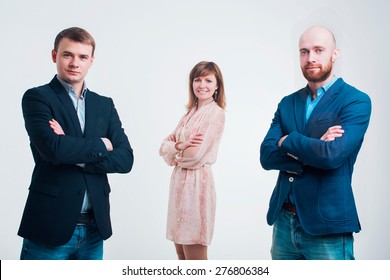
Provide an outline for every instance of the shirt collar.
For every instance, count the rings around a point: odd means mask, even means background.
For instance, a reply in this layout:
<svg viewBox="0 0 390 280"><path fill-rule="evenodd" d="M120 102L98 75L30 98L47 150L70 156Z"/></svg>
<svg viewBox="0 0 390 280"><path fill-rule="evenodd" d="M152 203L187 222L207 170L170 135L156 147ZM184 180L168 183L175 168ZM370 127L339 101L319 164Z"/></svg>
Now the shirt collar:
<svg viewBox="0 0 390 280"><path fill-rule="evenodd" d="M328 91L332 85L336 82L338 78L335 76L333 76L333 77L329 82L325 84L321 87L317 89L317 98L319 97ZM307 87L307 92L309 96L310 98L312 94L310 89L308 85Z"/></svg>
<svg viewBox="0 0 390 280"><path fill-rule="evenodd" d="M332 80L329 81L329 82L322 86L323 90L326 92L328 91L331 86L335 83L338 78L335 76L333 76Z"/></svg>
<svg viewBox="0 0 390 280"><path fill-rule="evenodd" d="M59 81L64 87L68 93L68 94L73 93L75 94L75 91L72 85L68 83L62 79L57 75L56 76ZM83 86L81 96L83 98L85 98L85 93L87 89L86 83L84 79Z"/></svg>

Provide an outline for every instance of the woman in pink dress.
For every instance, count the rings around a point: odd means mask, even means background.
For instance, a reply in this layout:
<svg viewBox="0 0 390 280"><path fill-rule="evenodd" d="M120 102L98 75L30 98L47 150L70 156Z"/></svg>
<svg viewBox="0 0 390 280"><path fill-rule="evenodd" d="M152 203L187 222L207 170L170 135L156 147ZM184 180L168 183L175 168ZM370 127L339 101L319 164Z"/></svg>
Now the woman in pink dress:
<svg viewBox="0 0 390 280"><path fill-rule="evenodd" d="M180 260L207 259L207 248L211 241L213 235L216 204L216 197L213 176L211 166L216 161L218 149L224 127L225 116L224 111L226 104L222 74L218 66L212 62L199 62L191 71L189 77L189 101L187 105L187 112L181 119L175 130L161 143L160 154L169 166L174 166L170 184L167 226L167 239L174 241L177 254Z"/></svg>

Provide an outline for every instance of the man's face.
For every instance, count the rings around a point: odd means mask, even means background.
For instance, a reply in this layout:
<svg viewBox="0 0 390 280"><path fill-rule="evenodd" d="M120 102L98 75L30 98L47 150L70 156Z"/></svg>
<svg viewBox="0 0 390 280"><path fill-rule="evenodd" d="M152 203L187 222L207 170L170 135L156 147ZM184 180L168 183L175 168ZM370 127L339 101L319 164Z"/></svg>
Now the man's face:
<svg viewBox="0 0 390 280"><path fill-rule="evenodd" d="M335 47L331 34L321 29L315 29L305 32L301 37L299 46L300 52L300 59L301 69L304 76L308 81L308 82L319 83L326 81L331 76L334 62L337 57L338 51Z"/></svg>
<svg viewBox="0 0 390 280"><path fill-rule="evenodd" d="M331 75L333 68L333 63L330 59L326 65L322 65L321 63L309 62L304 65L301 65L302 72L307 81L315 83L320 83L324 81Z"/></svg>
<svg viewBox="0 0 390 280"><path fill-rule="evenodd" d="M57 68L58 76L65 81L73 86L73 87L82 86L84 78L87 74L90 67L92 66L94 57L92 55L92 47L93 46L73 41L67 38L63 38L59 43L57 53L54 49L52 52L52 59L55 64L56 62Z"/></svg>

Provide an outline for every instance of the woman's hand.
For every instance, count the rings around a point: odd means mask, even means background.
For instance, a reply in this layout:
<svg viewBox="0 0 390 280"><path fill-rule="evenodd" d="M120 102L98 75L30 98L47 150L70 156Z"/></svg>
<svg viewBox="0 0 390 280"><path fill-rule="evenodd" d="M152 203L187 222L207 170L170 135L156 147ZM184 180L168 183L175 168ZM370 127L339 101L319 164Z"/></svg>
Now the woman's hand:
<svg viewBox="0 0 390 280"><path fill-rule="evenodd" d="M186 142L178 142L175 144L175 148L178 150L184 150L190 147L196 147L202 144L203 140L203 134L199 133L195 133L197 134L190 135Z"/></svg>
<svg viewBox="0 0 390 280"><path fill-rule="evenodd" d="M65 135L65 134L60 124L54 119L50 120L49 119L49 124L55 134L60 135Z"/></svg>

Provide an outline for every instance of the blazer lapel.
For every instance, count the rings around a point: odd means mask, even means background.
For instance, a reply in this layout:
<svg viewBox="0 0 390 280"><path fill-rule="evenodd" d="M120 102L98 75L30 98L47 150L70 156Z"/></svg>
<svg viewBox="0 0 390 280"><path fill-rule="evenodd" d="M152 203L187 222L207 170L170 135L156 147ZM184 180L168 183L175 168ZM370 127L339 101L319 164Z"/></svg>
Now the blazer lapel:
<svg viewBox="0 0 390 280"><path fill-rule="evenodd" d="M95 127L97 118L96 114L98 113L98 103L95 95L93 94L88 90L87 89L85 103L86 101L85 108L85 124L84 133L85 137L92 136L94 132Z"/></svg>
<svg viewBox="0 0 390 280"><path fill-rule="evenodd" d="M314 109L308 121L308 127L307 125L308 132L312 127L312 126L321 114L333 101L337 96L339 92L339 88L341 87L344 82L340 77L324 95L317 105Z"/></svg>
<svg viewBox="0 0 390 280"><path fill-rule="evenodd" d="M56 93L60 101L61 102L68 113L70 118L71 119L75 129L77 136L81 136L83 135L78 118L77 113L71 99L63 86L58 80L55 76L50 83L50 85L52 88Z"/></svg>
<svg viewBox="0 0 390 280"><path fill-rule="evenodd" d="M300 90L300 92L295 96L294 103L295 121L296 123L298 132L303 133L305 130L305 122L306 106L307 92L306 88L304 88Z"/></svg>

